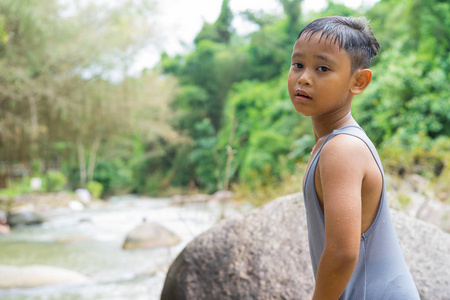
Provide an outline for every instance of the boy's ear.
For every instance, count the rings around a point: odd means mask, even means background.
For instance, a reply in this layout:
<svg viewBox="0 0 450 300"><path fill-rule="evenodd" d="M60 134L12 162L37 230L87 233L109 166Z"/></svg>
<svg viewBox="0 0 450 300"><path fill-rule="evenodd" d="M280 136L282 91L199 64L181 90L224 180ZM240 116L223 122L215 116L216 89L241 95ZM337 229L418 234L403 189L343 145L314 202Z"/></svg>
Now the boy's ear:
<svg viewBox="0 0 450 300"><path fill-rule="evenodd" d="M372 78L372 71L369 69L360 69L356 71L355 72L354 76L355 81L353 85L350 90L350 91L353 95L357 95L364 91L370 83Z"/></svg>

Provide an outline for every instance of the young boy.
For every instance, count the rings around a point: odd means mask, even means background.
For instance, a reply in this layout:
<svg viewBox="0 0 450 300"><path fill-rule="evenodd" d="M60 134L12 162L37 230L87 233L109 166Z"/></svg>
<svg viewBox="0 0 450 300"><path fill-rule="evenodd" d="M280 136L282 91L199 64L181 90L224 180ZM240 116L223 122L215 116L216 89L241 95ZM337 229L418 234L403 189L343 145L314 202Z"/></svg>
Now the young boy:
<svg viewBox="0 0 450 300"><path fill-rule="evenodd" d="M394 229L386 197L383 168L375 148L365 133L353 118L351 112L352 98L365 90L371 81L372 73L368 68L370 60L376 55L380 47L365 18L333 17L324 17L309 23L300 33L293 49L288 85L290 98L297 112L311 118L316 141L304 176L303 189L307 217L311 259L316 282L313 299L326 299L379 300L384 299L401 300L420 299L416 288L403 257Z"/></svg>

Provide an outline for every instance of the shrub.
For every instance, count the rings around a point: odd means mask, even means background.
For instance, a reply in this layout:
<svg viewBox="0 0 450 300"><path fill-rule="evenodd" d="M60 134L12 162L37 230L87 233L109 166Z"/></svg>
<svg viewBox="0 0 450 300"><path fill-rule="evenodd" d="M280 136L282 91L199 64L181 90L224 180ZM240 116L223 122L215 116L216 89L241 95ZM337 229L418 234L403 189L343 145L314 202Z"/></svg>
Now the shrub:
<svg viewBox="0 0 450 300"><path fill-rule="evenodd" d="M94 174L94 181L101 183L103 186L103 192L109 194L124 194L132 191L135 187L133 179L133 172L124 160L120 158L116 158L111 160L101 160L98 164L96 170Z"/></svg>
<svg viewBox="0 0 450 300"><path fill-rule="evenodd" d="M103 190L103 185L100 183L95 181L91 181L87 183L86 188L90 193L93 199L98 199L101 197Z"/></svg>
<svg viewBox="0 0 450 300"><path fill-rule="evenodd" d="M67 182L67 178L66 177L62 172L58 171L48 171L46 175L46 188L48 192L57 192L63 190Z"/></svg>
<svg viewBox="0 0 450 300"><path fill-rule="evenodd" d="M19 196L30 192L29 179L28 177L25 177L15 181L9 180L7 182L7 187L0 190L0 209L8 213L9 213L14 203L14 198Z"/></svg>

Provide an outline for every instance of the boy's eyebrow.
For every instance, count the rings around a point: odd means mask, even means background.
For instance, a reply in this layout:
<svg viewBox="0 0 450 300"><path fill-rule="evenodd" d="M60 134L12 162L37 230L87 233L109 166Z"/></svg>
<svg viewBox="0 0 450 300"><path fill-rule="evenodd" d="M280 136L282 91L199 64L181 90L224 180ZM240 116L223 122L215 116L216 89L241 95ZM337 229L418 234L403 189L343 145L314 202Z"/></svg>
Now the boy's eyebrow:
<svg viewBox="0 0 450 300"><path fill-rule="evenodd" d="M300 53L296 52L295 51L292 55L292 58L299 57L303 57L304 55Z"/></svg>
<svg viewBox="0 0 450 300"><path fill-rule="evenodd" d="M335 65L336 63L336 62L327 56L323 55L315 55L315 57L316 57L331 64Z"/></svg>
<svg viewBox="0 0 450 300"><path fill-rule="evenodd" d="M337 63L332 59L325 55L315 55L313 56L319 59L334 65ZM301 58L305 56L304 54L295 52L294 54L293 52L292 58L297 58L297 57Z"/></svg>

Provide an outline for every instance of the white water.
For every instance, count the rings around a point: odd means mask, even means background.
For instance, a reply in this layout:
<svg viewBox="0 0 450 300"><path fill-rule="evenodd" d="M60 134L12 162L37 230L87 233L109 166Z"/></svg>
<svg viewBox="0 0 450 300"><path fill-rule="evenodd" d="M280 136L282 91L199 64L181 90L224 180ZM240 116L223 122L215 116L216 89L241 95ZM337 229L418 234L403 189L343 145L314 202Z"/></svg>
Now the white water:
<svg viewBox="0 0 450 300"><path fill-rule="evenodd" d="M143 199L129 196L110 199L110 204L103 208L75 212L68 209L59 209L47 215L48 221L41 225L14 229L9 236L0 236L0 264L20 266L36 264L54 266L76 271L88 277L93 282L80 286L63 285L24 289L0 289L0 300L85 300L120 300L148 300L159 299L168 267L189 241L218 222L220 217L221 207L217 202L171 206L169 199ZM142 250L122 250L122 244L127 233L141 222L144 217L149 222L156 222L172 231L181 237L182 241L176 246ZM250 208L248 207L235 208L228 205L226 209L226 216L230 217Z"/></svg>

